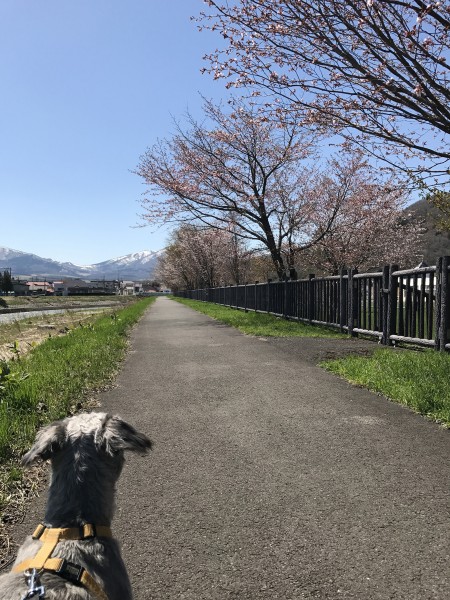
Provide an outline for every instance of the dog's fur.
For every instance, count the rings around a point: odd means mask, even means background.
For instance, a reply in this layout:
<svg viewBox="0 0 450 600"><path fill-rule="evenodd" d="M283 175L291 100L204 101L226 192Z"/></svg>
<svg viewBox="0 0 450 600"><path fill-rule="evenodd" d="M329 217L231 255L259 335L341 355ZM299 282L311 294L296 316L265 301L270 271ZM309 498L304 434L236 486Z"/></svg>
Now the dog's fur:
<svg viewBox="0 0 450 600"><path fill-rule="evenodd" d="M39 459L51 459L52 474L44 522L45 526L54 528L77 527L84 524L90 524L110 526L113 517L115 487L124 463L124 450L144 453L151 448L151 441L118 417L102 413L85 413L56 422L39 431L33 446L23 458L23 465L31 465ZM130 600L132 596L129 581L117 542L112 538L95 538L81 541L60 541L52 555L83 566L102 586L109 600ZM51 573L45 573L40 577L46 591L45 598L64 600L97 600L86 588L71 583L59 576ZM10 572L0 577L0 600L20 600L28 589L24 574ZM30 535L20 548L15 564L35 556L42 544L39 540L33 540ZM130 526L130 536L135 534Z"/></svg>

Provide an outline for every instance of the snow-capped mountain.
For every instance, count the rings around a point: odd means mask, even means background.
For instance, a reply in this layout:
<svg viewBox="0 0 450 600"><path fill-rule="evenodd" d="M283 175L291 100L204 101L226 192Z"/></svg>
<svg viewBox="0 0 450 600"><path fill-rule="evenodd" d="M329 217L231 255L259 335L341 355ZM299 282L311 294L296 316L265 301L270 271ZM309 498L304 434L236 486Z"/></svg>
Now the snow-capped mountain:
<svg viewBox="0 0 450 600"><path fill-rule="evenodd" d="M81 270L88 276L96 278L105 277L109 279L132 280L139 280L151 278L156 265L157 260L163 251L143 251L123 256L98 263L93 265L78 267ZM95 275L91 275L94 271Z"/></svg>
<svg viewBox="0 0 450 600"><path fill-rule="evenodd" d="M143 251L112 259L91 265L79 266L69 262L60 262L47 258L43 258L33 254L7 248L0 246L0 270L11 268L13 276L35 276L51 278L74 277L79 277L83 279L101 279L142 280L152 278L158 257L162 254L164 250L154 251Z"/></svg>

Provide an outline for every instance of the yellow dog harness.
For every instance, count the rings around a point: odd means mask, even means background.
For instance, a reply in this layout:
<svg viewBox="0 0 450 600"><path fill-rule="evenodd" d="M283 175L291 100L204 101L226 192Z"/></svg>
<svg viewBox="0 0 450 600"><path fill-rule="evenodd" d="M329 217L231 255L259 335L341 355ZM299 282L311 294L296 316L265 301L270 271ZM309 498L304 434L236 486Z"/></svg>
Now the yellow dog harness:
<svg viewBox="0 0 450 600"><path fill-rule="evenodd" d="M84 586L100 600L108 600L108 599L101 585L81 566L61 558L51 556L56 546L60 541L73 540L88 540L97 537L112 537L110 528L105 526L98 526L87 524L78 528L48 528L43 525L38 526L32 535L32 539L39 540L44 543L34 558L24 560L13 568L13 572L22 572L31 570L52 572L71 582L80 584Z"/></svg>

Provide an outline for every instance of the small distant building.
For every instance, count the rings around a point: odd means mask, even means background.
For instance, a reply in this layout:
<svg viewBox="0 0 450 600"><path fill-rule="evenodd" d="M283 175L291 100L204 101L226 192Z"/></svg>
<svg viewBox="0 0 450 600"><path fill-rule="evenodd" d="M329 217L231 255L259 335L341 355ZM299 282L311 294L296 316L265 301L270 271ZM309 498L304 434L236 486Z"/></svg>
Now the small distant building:
<svg viewBox="0 0 450 600"><path fill-rule="evenodd" d="M16 296L22 296L45 295L54 295L54 288L52 283L45 281L13 281L13 291Z"/></svg>
<svg viewBox="0 0 450 600"><path fill-rule="evenodd" d="M68 279L61 281L56 281L53 283L56 295L66 296L71 295L114 295L119 293L119 282L116 280L97 280L87 281L79 279Z"/></svg>
<svg viewBox="0 0 450 600"><path fill-rule="evenodd" d="M121 281L120 284L120 295L127 296L135 295L135 282L133 281Z"/></svg>
<svg viewBox="0 0 450 600"><path fill-rule="evenodd" d="M117 280L110 280L100 279L98 280L90 280L90 284L94 285L97 293L112 294L118 294L120 289L120 282Z"/></svg>
<svg viewBox="0 0 450 600"><path fill-rule="evenodd" d="M87 295L92 293L92 286L90 286L89 282L79 279L68 279L58 282L54 282L58 295L68 296L69 295Z"/></svg>
<svg viewBox="0 0 450 600"><path fill-rule="evenodd" d="M24 296L28 294L29 289L26 281L17 281L13 280L12 284L14 293L17 296Z"/></svg>
<svg viewBox="0 0 450 600"><path fill-rule="evenodd" d="M67 296L68 292L67 287L64 281L54 281L53 284L55 295L60 296Z"/></svg>

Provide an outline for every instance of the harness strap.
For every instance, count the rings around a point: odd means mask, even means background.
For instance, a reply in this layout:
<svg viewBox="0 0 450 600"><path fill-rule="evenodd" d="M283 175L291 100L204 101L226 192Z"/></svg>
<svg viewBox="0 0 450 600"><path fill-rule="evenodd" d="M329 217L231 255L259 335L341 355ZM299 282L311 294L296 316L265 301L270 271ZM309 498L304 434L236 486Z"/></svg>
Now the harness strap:
<svg viewBox="0 0 450 600"><path fill-rule="evenodd" d="M43 542L42 546L34 558L24 560L13 568L13 572L18 572L25 571L29 569L44 570L53 572L75 583L79 583L83 585L101 600L108 600L108 599L103 589L89 573L81 566L61 558L51 556L56 546L60 541L73 540L80 540L91 539L95 537L112 537L110 528L105 526L98 526L86 524L78 528L47 528L42 525L38 526L32 536L34 539L38 539Z"/></svg>
<svg viewBox="0 0 450 600"><path fill-rule="evenodd" d="M41 524L40 523L32 535L32 539L38 539L42 541L46 541L47 537L50 538L57 536L59 540L63 541L68 540L82 540L97 537L112 537L112 533L110 527L104 526L98 526L91 524L84 524L83 526L70 528L48 528Z"/></svg>
<svg viewBox="0 0 450 600"><path fill-rule="evenodd" d="M101 600L108 600L106 594L100 585L84 568L80 566L60 558L49 558L45 563L43 569L53 572L72 582L81 584Z"/></svg>

